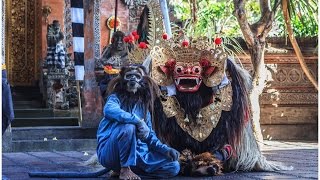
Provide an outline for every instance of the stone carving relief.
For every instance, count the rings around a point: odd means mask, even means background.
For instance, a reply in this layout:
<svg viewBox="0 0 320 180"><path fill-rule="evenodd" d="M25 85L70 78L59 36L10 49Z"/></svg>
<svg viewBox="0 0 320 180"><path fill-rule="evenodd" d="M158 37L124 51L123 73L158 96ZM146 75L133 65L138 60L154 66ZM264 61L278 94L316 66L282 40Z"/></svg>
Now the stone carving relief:
<svg viewBox="0 0 320 180"><path fill-rule="evenodd" d="M7 45L8 52L7 57L7 65L9 81L15 86L29 86L34 85L37 77L38 65L37 61L38 57L37 45L38 41L36 41L37 37L35 36L40 32L37 32L39 28L36 28L37 22L36 23L37 10L37 6L38 4L36 0L10 0L6 2L8 15L7 20L8 20L7 25L11 28L8 28L8 33L6 41Z"/></svg>
<svg viewBox="0 0 320 180"><path fill-rule="evenodd" d="M73 43L72 38L72 30L71 13L71 4L70 0L65 0L65 4L64 17L64 27L65 41L65 45L68 53L72 51L71 48ZM70 55L69 56L70 58Z"/></svg>
<svg viewBox="0 0 320 180"><path fill-rule="evenodd" d="M277 73L276 72L274 76L276 77L274 79L279 82L281 82L281 83L286 81L287 77L287 72L282 69L280 69Z"/></svg>
<svg viewBox="0 0 320 180"><path fill-rule="evenodd" d="M306 78L304 73L299 64L279 64L278 63L277 68L274 72L272 72L273 81L271 82L272 86L277 87L298 87L296 86L305 87L313 87L309 80ZM313 72L317 71L316 67L312 66L310 69L313 75L314 74L316 74Z"/></svg>
<svg viewBox="0 0 320 180"><path fill-rule="evenodd" d="M284 92L280 92L277 96L275 96L269 93L263 93L260 99L261 104L272 104L276 106L278 105L285 104L317 104L318 102L318 94L316 93L296 93L292 92L288 93Z"/></svg>
<svg viewBox="0 0 320 180"><path fill-rule="evenodd" d="M268 70L270 70L272 76L272 80L267 88L265 88L264 92L261 96L260 100L261 104L278 106L276 105L289 105L291 104L296 105L301 104L310 105L314 105L318 103L318 99L317 92L313 86L303 72L299 63L294 55L288 55L286 56L281 55L277 56L266 56L265 61ZM306 56L306 61L312 74L317 78L317 62L317 57L310 57ZM248 70L249 72L252 71L252 66L249 58L241 58L244 68Z"/></svg>
<svg viewBox="0 0 320 180"><path fill-rule="evenodd" d="M149 0L122 0L122 2L126 4L128 6L129 6L130 9L135 7L140 6L146 5Z"/></svg>
<svg viewBox="0 0 320 180"><path fill-rule="evenodd" d="M2 60L3 63L5 60L6 55L5 54L6 52L4 51L6 50L5 46L6 48L5 43L5 31L6 27L5 22L6 14L5 16L6 12L5 14L6 10L6 2L3 0L2 1L2 20L1 35L2 44L1 45L1 54L3 59Z"/></svg>
<svg viewBox="0 0 320 180"><path fill-rule="evenodd" d="M300 73L297 69L293 69L289 71L288 76L291 81L291 82L296 83L301 80L302 80L301 77L301 71Z"/></svg>
<svg viewBox="0 0 320 180"><path fill-rule="evenodd" d="M102 64L100 60L100 40L101 36L100 29L100 10L101 0L94 0L94 55L96 68L102 67Z"/></svg>

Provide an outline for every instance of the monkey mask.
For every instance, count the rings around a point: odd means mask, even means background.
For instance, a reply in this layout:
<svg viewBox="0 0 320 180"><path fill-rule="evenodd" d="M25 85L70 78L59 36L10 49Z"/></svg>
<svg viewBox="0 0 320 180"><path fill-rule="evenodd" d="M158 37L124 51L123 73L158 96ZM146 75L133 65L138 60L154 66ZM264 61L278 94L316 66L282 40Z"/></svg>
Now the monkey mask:
<svg viewBox="0 0 320 180"><path fill-rule="evenodd" d="M126 90L135 94L138 90L138 89L142 88L142 84L141 86L143 79L144 74L145 76L145 70L140 66L130 66L130 68L123 68L121 72L122 72L121 75L122 76L124 81L125 81L126 86Z"/></svg>

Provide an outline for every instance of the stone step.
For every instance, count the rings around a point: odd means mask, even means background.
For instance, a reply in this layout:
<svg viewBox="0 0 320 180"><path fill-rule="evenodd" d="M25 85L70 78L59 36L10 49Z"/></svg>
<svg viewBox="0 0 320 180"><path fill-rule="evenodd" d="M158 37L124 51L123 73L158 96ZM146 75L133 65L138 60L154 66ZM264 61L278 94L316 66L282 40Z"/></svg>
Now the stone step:
<svg viewBox="0 0 320 180"><path fill-rule="evenodd" d="M12 130L12 140L15 141L30 140L34 140L38 141L39 140L43 140L47 139L48 141L54 139L54 138L59 140L62 139L94 139L96 138L96 134L97 128L82 128L78 126L72 126L50 127L46 126L48 127L13 127Z"/></svg>
<svg viewBox="0 0 320 180"><path fill-rule="evenodd" d="M79 115L78 111L79 112L78 108L72 108L68 110L53 109L43 108L29 108L17 109L15 108L14 110L14 114L16 118L22 118L41 117L78 117Z"/></svg>
<svg viewBox="0 0 320 180"><path fill-rule="evenodd" d="M48 139L47 141L41 140L26 140L12 141L12 147L11 151L14 152L27 152L46 151L82 151L95 150L97 146L97 140L95 139L61 139L53 140Z"/></svg>
<svg viewBox="0 0 320 180"><path fill-rule="evenodd" d="M30 108L28 109L33 108L40 108L44 107L42 103L38 101L34 100L30 101L15 101L14 99L13 104L14 109L23 109Z"/></svg>
<svg viewBox="0 0 320 180"><path fill-rule="evenodd" d="M25 92L21 93L17 93L16 92L12 93L13 100L18 100L16 101L23 100L27 100L40 99L42 98L42 94L38 93L40 92L34 93L35 92L31 93Z"/></svg>
<svg viewBox="0 0 320 180"><path fill-rule="evenodd" d="M27 117L25 118L15 118L11 125L13 127L26 127L45 126L77 126L79 125L77 117L33 117L27 118Z"/></svg>
<svg viewBox="0 0 320 180"><path fill-rule="evenodd" d="M278 124L276 125L261 125L261 128L264 139L273 140L318 140L318 124Z"/></svg>
<svg viewBox="0 0 320 180"><path fill-rule="evenodd" d="M35 108L27 109L19 109L15 108L14 110L14 114L16 118L33 117L51 117L55 116L53 109L49 109L37 108L33 109Z"/></svg>

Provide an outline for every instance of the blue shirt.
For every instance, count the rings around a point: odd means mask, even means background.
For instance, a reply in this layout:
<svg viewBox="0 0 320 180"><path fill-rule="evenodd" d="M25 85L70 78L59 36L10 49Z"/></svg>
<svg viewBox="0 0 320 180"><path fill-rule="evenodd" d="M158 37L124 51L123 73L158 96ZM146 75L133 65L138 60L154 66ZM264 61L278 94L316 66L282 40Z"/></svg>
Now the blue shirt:
<svg viewBox="0 0 320 180"><path fill-rule="evenodd" d="M104 117L101 121L99 125L97 133L98 147L98 152L101 145L102 147L108 139L118 123L124 123L124 124L128 123L132 124L137 125L144 116L144 111L141 104L138 102L134 106L131 112L127 112L121 109L121 103L119 99L115 94L111 94L108 98L106 103L104 107ZM159 140L156 135L152 128L152 125L150 113L148 110L145 121L150 130L150 133L146 140L142 141L138 139L137 142L137 150L138 154L142 156L151 150L157 151L158 152L163 153L167 152L170 148Z"/></svg>

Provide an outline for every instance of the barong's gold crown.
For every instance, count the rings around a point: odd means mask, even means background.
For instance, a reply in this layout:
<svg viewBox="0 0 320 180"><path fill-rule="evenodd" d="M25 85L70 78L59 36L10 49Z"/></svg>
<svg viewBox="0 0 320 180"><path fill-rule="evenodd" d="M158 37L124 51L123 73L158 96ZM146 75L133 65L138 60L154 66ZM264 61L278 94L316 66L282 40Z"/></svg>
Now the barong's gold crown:
<svg viewBox="0 0 320 180"><path fill-rule="evenodd" d="M136 32L132 32L125 41L133 44L134 48L128 55L128 57L130 64L142 64L145 59L150 55L152 62L151 77L160 85L169 85L173 83L173 78L168 73L164 73L161 67L165 66L168 68L173 68L177 64L184 66L200 66L203 70L213 66L215 71L207 75L203 74L203 82L209 87L217 86L222 80L225 74L225 68L227 56L221 45L222 40L217 37L214 41L211 39L206 37L194 38L189 38L180 33L170 38L164 33L161 9L159 4L156 0L151 0L147 5L149 9L149 26L148 43L142 42L138 43L139 36Z"/></svg>
<svg viewBox="0 0 320 180"><path fill-rule="evenodd" d="M185 67L200 66L203 71L210 67L214 67L214 73L206 74L208 75L202 74L203 82L209 87L217 86L221 81L225 73L225 66L227 55L224 51L222 47L211 42L209 38L202 38L194 39L190 41L183 38L185 40L181 40L178 36L176 39L174 38L167 40L161 40L158 46L154 46L150 52L151 59L153 64L151 74L153 79L160 85L166 86L172 84L173 82L172 76L168 76L168 74L163 73L159 67L164 66L169 66L174 61L175 65L180 65Z"/></svg>

